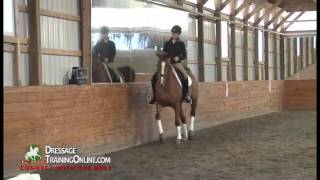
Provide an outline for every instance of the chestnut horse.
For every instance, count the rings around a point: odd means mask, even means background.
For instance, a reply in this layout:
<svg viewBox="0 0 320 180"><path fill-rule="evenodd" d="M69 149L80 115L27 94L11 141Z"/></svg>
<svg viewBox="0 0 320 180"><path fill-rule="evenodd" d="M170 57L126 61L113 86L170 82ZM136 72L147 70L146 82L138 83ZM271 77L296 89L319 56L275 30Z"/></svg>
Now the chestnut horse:
<svg viewBox="0 0 320 180"><path fill-rule="evenodd" d="M99 58L97 57L93 57L92 62L92 77L93 83L113 82L115 82L110 80L112 79L118 79L116 78L115 78L115 74L108 68L109 72L108 74L105 68L106 67L107 67L105 63L103 65L103 61ZM124 82L134 82L135 80L135 73L134 69L129 66L122 66L118 68L118 70L120 73L121 77Z"/></svg>
<svg viewBox="0 0 320 180"><path fill-rule="evenodd" d="M185 97L183 97L182 89L175 73L172 65L169 61L169 57L167 53L163 52L156 52L156 54L159 58L159 62L157 71L154 75L154 90L155 90L154 95L156 102L156 119L158 127L159 133L159 138L160 142L163 142L163 132L160 113L163 107L170 107L174 109L175 113L175 124L177 132L177 138L176 143L180 143L182 139L183 141L191 140L193 134L194 128L195 114L197 105L198 95L198 86L197 82L195 78L190 71L186 71L192 80L192 85L190 86L192 103L191 106L191 120L190 124L189 133L187 128L186 119L183 110L182 105L185 100ZM183 132L181 136L181 121L182 122Z"/></svg>

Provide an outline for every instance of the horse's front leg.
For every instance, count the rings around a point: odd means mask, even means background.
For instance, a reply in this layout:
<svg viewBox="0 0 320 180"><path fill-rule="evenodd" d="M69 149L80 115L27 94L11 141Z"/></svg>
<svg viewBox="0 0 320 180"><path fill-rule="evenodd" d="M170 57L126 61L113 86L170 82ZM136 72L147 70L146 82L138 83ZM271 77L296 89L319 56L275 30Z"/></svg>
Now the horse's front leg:
<svg viewBox="0 0 320 180"><path fill-rule="evenodd" d="M162 106L158 104L156 105L157 109L156 107L157 111L156 114L156 118L159 134L159 139L160 143L163 143L164 142L163 137L163 131L161 119L160 113L161 113Z"/></svg>
<svg viewBox="0 0 320 180"><path fill-rule="evenodd" d="M177 138L176 143L178 144L180 143L182 138L181 137L181 126L180 117L181 105L176 105L175 110L175 124L177 132Z"/></svg>
<svg viewBox="0 0 320 180"><path fill-rule="evenodd" d="M187 128L186 119L182 108L182 104L181 106L180 113L180 117L182 124L183 131L182 136L183 136L182 140L185 141L187 141L188 137L188 132Z"/></svg>

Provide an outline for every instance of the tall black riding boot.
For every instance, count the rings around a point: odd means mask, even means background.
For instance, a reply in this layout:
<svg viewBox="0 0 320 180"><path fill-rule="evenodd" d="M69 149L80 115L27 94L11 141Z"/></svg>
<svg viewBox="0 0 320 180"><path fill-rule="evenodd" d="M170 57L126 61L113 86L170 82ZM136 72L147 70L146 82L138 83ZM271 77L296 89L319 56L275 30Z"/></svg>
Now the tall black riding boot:
<svg viewBox="0 0 320 180"><path fill-rule="evenodd" d="M192 104L192 100L190 96L189 97L189 92L188 79L185 79L185 84L184 82L185 88L185 94L184 95L186 102Z"/></svg>
<svg viewBox="0 0 320 180"><path fill-rule="evenodd" d="M152 89L153 93L153 97L152 98L149 102L149 104L154 104L155 102L155 94L154 96L155 90L155 86L156 78L156 74L154 74L151 81Z"/></svg>

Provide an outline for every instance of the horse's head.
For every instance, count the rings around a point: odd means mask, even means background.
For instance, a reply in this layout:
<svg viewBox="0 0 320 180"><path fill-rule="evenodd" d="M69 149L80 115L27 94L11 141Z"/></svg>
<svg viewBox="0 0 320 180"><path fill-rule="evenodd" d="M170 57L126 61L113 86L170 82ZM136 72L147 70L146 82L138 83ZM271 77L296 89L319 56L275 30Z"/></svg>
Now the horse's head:
<svg viewBox="0 0 320 180"><path fill-rule="evenodd" d="M167 71L171 68L166 68L171 66L171 65L169 61L169 56L166 52L160 51L162 52L156 52L155 54L159 57L158 70L156 70L160 73L161 79L161 83L163 83L164 76L169 72Z"/></svg>

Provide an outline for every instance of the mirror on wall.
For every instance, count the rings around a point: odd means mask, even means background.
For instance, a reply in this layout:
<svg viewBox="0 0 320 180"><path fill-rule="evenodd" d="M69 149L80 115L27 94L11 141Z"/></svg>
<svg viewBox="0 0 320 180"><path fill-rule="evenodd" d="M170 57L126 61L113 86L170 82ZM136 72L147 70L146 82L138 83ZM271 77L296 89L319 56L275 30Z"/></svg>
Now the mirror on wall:
<svg viewBox="0 0 320 180"><path fill-rule="evenodd" d="M133 0L92 0L91 20L92 44L92 82L95 83L109 82L113 83L126 82L149 82L152 75L156 70L158 58L155 54L155 50L161 50L165 42L169 40L171 36L171 28L175 25L181 26L182 30L181 39L187 46L188 37L190 36L189 21L189 13L145 2Z"/></svg>

